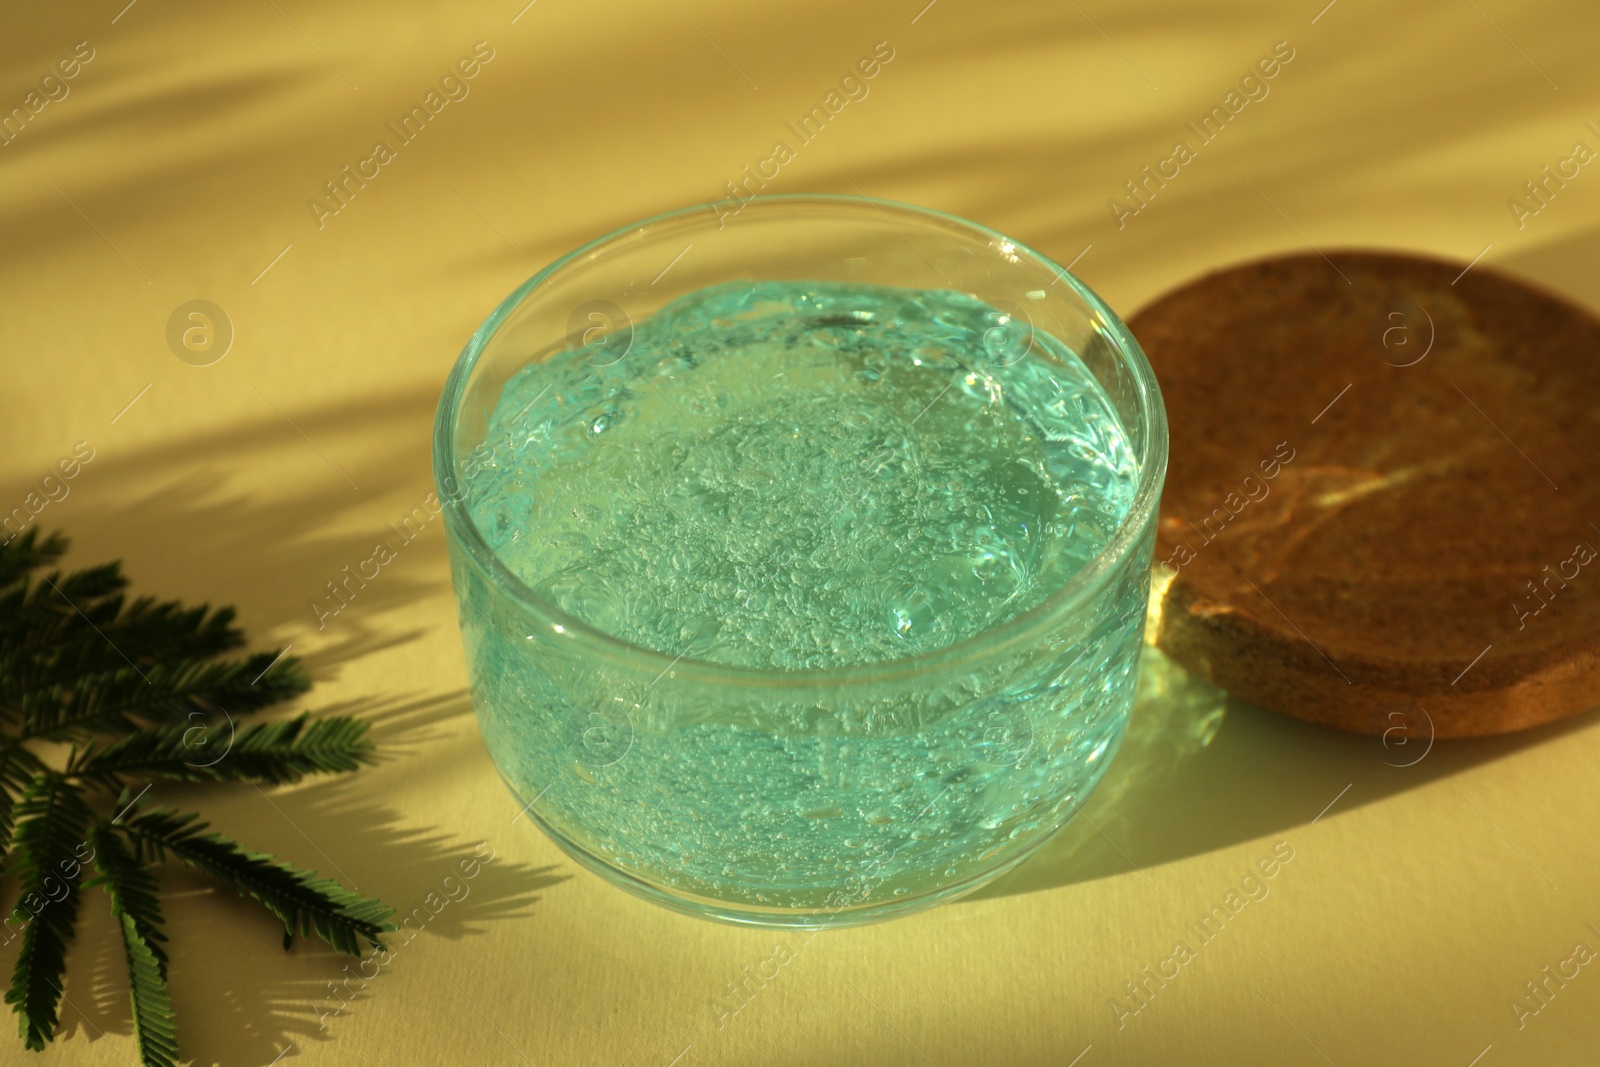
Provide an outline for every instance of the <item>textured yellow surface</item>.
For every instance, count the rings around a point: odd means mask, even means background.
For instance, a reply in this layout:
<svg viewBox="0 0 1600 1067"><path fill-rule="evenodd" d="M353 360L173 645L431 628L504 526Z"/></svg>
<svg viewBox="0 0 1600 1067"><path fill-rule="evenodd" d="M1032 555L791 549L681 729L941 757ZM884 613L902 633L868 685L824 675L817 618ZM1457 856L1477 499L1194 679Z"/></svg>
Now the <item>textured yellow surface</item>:
<svg viewBox="0 0 1600 1067"><path fill-rule="evenodd" d="M366 986L335 997L343 962L302 945L286 956L268 919L180 877L169 880L174 990L184 1048L199 1063L719 1065L723 1064L1557 1064L1594 1062L1600 1039L1600 970L1588 965L1535 1001L1524 986L1600 940L1595 821L1600 732L1592 718L1510 739L1401 751L1224 704L1181 679L1154 677L1125 752L1079 823L1027 866L977 897L905 921L818 936L731 929L668 914L579 871L518 814L486 758L471 718L440 529L432 525L321 631L311 604L428 492L431 409L452 359L491 306L536 268L582 241L654 212L707 199L790 144L771 191L850 191L926 204L984 222L1054 255L1125 312L1200 271L1259 253L1353 245L1415 248L1495 265L1600 306L1600 175L1587 166L1519 221L1506 202L1581 141L1600 149L1595 8L1582 2L1300 0L1290 3L880 2L755 5L703 0L378 5L252 0L230 6L113 0L11 11L0 46L0 108L14 108L84 40L94 55L0 150L5 395L0 503L9 511L81 440L95 456L38 522L72 533L78 563L122 556L142 589L237 604L254 640L292 643L319 678L306 706L352 710L373 720L386 762L356 777L267 794L245 788L202 800L218 827L411 910L487 840L495 858ZM134 1055L120 966L97 890L74 950L62 1041L35 1063L122 1063ZM1283 41L1294 57L1120 229L1107 202L1135 180ZM220 363L193 367L168 350L168 317L194 298L223 307L236 335ZM882 40L894 57L807 145L786 131ZM493 54L408 144L387 131L479 42ZM347 165L377 172L335 212L307 207ZM1208 942L1191 925L1234 893L1238 910ZM383 139L394 158L366 165Z"/></svg>

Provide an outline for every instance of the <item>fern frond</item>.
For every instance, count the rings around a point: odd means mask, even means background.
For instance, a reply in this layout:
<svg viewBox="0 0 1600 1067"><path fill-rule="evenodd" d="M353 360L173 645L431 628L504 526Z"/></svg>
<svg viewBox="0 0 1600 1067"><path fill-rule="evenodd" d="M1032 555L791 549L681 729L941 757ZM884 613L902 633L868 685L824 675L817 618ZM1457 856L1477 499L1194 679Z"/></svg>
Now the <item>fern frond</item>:
<svg viewBox="0 0 1600 1067"><path fill-rule="evenodd" d="M52 532L41 540L39 536L40 530L36 527L0 543L0 590L4 590L21 579L33 570L54 562L64 555L69 545L68 540L58 532Z"/></svg>
<svg viewBox="0 0 1600 1067"><path fill-rule="evenodd" d="M127 963L135 1038L144 1067L175 1067L179 1054L155 864L170 857L265 905L284 924L285 940L315 934L343 953L359 956L392 928L393 910L312 872L302 871L211 831L196 815L138 807L148 780L281 784L312 774L354 771L372 756L366 724L347 716L234 726L236 717L292 699L311 684L297 659L269 651L218 659L245 644L233 610L131 596L119 563L66 572L58 568L69 542L34 528L0 542L0 874L9 859L20 880L16 905L3 926L21 934L5 1000L17 1015L24 1045L40 1051L58 1034L66 955L78 917L82 886L100 886L109 896ZM91 785L121 790L114 820L91 811L86 793ZM29 748L39 743L72 742L64 771Z"/></svg>
<svg viewBox="0 0 1600 1067"><path fill-rule="evenodd" d="M22 894L14 913L24 913L27 919L6 1000L20 1017L20 1033L28 1049L41 1050L55 1036L67 945L73 935L78 909L79 878L90 811L76 787L53 773L38 775L16 806L17 824L13 842Z"/></svg>
<svg viewBox="0 0 1600 1067"><path fill-rule="evenodd" d="M393 928L388 921L394 910L377 901L355 894L333 881L276 861L273 857L248 850L220 834L206 832L209 826L193 815L155 807L124 821L123 830L144 861L162 860L169 853L241 895L256 898L284 923L286 936L316 934L341 953L360 957L363 943L382 949L381 934Z"/></svg>
<svg viewBox="0 0 1600 1067"><path fill-rule="evenodd" d="M178 1053L174 1015L167 983L167 958L160 944L165 941L156 878L137 858L120 833L108 823L98 823L88 831L98 875L85 886L99 885L110 896L113 915L118 919L128 968L134 1033L144 1067L174 1067Z"/></svg>
<svg viewBox="0 0 1600 1067"><path fill-rule="evenodd" d="M121 574L120 563L108 563L63 575L59 570L51 572L38 581L25 580L7 589L0 599L0 654L19 648L47 647L59 641L65 632L109 624L122 609L121 591L127 586L127 579Z"/></svg>
<svg viewBox="0 0 1600 1067"><path fill-rule="evenodd" d="M0 656L0 701L14 701L31 692L136 665L146 668L163 661L208 659L242 645L244 635L233 625L234 613L230 607L212 611L208 606L186 609L176 602L157 603L153 598L140 598L104 624L70 627L47 647L16 646ZM115 602L120 610L121 600L119 596L105 603Z"/></svg>
<svg viewBox="0 0 1600 1067"><path fill-rule="evenodd" d="M247 713L290 699L309 688L310 681L295 657L285 657L273 667L280 654L266 651L235 660L216 662L181 660L153 664L143 669L125 665L122 669L78 680L69 688L55 686L23 695L13 705L24 721L23 737L50 740L82 739L95 732L127 733L139 728L139 722L193 725L197 719Z"/></svg>
<svg viewBox="0 0 1600 1067"><path fill-rule="evenodd" d="M47 770L35 755L10 738L0 738L0 872L4 871L4 861L11 844L16 804L37 775Z"/></svg>
<svg viewBox="0 0 1600 1067"><path fill-rule="evenodd" d="M125 776L194 782L217 781L248 781L269 784L295 783L308 774L353 772L370 758L372 745L367 736L368 724L349 717L312 718L304 713L294 719L273 723L254 724L235 730L231 725L175 727L141 730L103 749L90 750L76 758L68 768L69 777L94 782L110 789L121 788Z"/></svg>

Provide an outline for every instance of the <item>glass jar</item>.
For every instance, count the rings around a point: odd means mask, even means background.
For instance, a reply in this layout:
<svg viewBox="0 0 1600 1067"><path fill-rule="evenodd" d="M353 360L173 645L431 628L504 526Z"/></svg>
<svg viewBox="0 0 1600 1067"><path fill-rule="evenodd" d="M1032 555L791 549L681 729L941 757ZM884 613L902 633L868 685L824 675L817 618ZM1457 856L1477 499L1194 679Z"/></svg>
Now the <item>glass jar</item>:
<svg viewBox="0 0 1600 1067"><path fill-rule="evenodd" d="M912 912L975 889L1022 861L1066 823L1102 775L1124 732L1133 696L1148 596L1154 520L1166 463L1166 420L1152 371L1128 329L1087 287L1037 252L981 226L930 210L856 197L802 195L732 201L676 211L627 227L568 254L521 285L474 333L448 379L435 424L434 461L477 716L491 756L522 811L573 858L621 887L690 914L739 923L795 927L846 925ZM800 670L737 666L635 645L587 624L529 586L500 558L473 511L473 476L502 445L492 417L507 381L525 368L578 349L598 368L627 358L639 325L676 298L725 282L783 280L949 290L972 295L995 310L985 358L1049 360L1068 350L1099 385L1136 464L1130 505L1101 550L1027 611L944 647L878 662Z"/></svg>

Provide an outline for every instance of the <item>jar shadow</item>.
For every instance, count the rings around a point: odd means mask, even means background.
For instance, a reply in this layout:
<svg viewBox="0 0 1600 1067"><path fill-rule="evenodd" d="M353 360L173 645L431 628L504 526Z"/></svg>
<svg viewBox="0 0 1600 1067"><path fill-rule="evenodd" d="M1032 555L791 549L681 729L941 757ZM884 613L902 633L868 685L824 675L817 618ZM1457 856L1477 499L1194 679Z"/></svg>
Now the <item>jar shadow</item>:
<svg viewBox="0 0 1600 1067"><path fill-rule="evenodd" d="M1141 661L1139 686L1128 732L1104 779L1072 820L1025 863L966 899L979 900L1050 889L1111 877L1143 875L1143 871L1334 817L1596 724L1596 711L1516 735L1458 740L1353 735L1282 716L1235 698L1180 667L1157 650L1146 647Z"/></svg>

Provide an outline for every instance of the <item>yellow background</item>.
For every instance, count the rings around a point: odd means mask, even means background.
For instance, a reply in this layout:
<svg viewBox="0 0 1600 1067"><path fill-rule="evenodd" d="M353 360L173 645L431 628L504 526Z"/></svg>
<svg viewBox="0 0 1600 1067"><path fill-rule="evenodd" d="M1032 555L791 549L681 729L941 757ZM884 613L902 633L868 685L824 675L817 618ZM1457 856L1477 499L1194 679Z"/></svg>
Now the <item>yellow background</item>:
<svg viewBox="0 0 1600 1067"><path fill-rule="evenodd" d="M78 564L122 556L141 590L237 605L255 642L292 642L318 679L305 705L371 719L385 762L357 776L277 792L156 790L151 799L200 806L222 830L410 910L486 840L496 859L340 1013L328 988L344 961L302 945L286 956L265 913L178 875L168 878L174 990L184 1048L197 1062L634 1064L1386 1064L1501 1065L1593 1062L1600 1033L1600 967L1587 967L1519 1030L1510 1001L1582 940L1600 949L1595 819L1600 732L1592 718L1510 739L1401 751L1285 721L1182 683L1141 706L1128 747L1079 824L1028 865L979 896L907 920L817 937L727 928L669 914L579 871L518 814L477 740L437 524L319 632L310 602L428 493L432 408L451 361L490 308L533 270L579 243L648 214L715 197L881 40L896 57L770 187L862 193L936 206L1002 230L1067 263L1125 314L1197 272L1262 253L1351 246L1411 248L1494 265L1600 306L1600 175L1587 168L1520 230L1505 203L1600 121L1593 4L1499 0L1159 3L880 0L777 5L695 0L380 5L251 0L232 5L100 0L11 11L0 44L0 106L8 110L83 39L96 56L0 155L5 393L0 501L9 511L78 440L96 456L38 522L71 533ZM86 894L58 1045L36 1063L121 1063L134 1054L120 961L100 892ZM1106 204L1282 39L1296 57L1197 159L1120 231ZM481 39L495 59L320 231L306 204ZM1282 841L1295 851L1270 886L1120 1029L1110 1003ZM168 351L168 315L197 297L224 307L237 335L220 363L195 368ZM714 1000L784 943L795 957L720 1029Z"/></svg>

